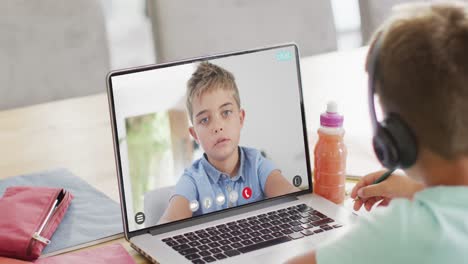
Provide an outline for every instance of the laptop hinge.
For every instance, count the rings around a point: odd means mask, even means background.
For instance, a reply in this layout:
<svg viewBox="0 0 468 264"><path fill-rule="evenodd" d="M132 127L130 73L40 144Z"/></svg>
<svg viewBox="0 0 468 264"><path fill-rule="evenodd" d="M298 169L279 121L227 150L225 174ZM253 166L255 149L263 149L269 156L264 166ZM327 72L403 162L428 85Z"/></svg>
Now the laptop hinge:
<svg viewBox="0 0 468 264"><path fill-rule="evenodd" d="M297 196L289 196L270 200L264 201L263 202L249 205L238 208L228 210L204 216L199 217L195 219L187 219L186 221L168 226L162 227L155 227L149 230L150 235L157 235L168 232L188 227L206 223L208 222L217 220L245 213L267 208L273 206L280 204L297 200Z"/></svg>

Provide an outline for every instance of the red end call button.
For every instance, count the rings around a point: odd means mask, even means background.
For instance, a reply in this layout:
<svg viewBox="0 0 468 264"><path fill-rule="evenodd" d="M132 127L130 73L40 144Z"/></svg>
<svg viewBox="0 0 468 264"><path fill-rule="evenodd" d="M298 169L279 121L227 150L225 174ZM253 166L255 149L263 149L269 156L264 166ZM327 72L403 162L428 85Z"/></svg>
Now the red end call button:
<svg viewBox="0 0 468 264"><path fill-rule="evenodd" d="M242 195L244 198L245 199L250 199L252 196L252 189L249 187L245 187L242 191Z"/></svg>

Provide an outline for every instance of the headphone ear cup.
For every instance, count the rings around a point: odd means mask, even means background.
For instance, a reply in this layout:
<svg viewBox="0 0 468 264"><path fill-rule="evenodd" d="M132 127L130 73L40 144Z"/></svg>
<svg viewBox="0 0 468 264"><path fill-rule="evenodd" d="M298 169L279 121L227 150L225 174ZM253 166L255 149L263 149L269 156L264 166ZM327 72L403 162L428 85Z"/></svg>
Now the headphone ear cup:
<svg viewBox="0 0 468 264"><path fill-rule="evenodd" d="M391 113L385 120L383 124L394 145L395 150L398 154L398 167L405 168L411 167L416 161L418 151L416 138L409 127L397 114Z"/></svg>
<svg viewBox="0 0 468 264"><path fill-rule="evenodd" d="M379 124L376 129L375 134L373 138L373 145L374 151L378 159L383 166L389 169L392 169L398 166L399 162L399 158L398 151L393 141L392 137L385 127L384 127Z"/></svg>

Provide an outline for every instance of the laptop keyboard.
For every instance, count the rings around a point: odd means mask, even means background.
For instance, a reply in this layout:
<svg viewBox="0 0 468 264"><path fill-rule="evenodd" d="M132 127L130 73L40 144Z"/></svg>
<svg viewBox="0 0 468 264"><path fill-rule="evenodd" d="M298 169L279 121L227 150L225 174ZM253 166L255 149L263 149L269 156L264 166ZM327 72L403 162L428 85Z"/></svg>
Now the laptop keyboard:
<svg viewBox="0 0 468 264"><path fill-rule="evenodd" d="M194 263L208 263L256 250L328 231L342 226L322 213L304 204L302 204L262 214L200 230L162 239L162 241Z"/></svg>

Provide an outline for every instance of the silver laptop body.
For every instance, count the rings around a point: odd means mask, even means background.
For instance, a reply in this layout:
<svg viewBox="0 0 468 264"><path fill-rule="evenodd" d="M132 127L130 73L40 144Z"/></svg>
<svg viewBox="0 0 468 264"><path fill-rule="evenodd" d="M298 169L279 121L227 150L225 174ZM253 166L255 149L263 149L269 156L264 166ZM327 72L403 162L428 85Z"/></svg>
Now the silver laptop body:
<svg viewBox="0 0 468 264"><path fill-rule="evenodd" d="M312 177L305 114L303 102L298 48L294 43L274 46L122 70L110 72L107 77L108 94L125 237L136 250L153 262L166 263L207 263L211 262L232 263L280 263L296 255L307 252L321 243L338 236L355 218L355 214L319 196L312 193ZM189 135L187 128L191 126L185 107L185 93L188 80L202 61L207 61L229 71L234 75L241 99L241 106L246 112L239 145L259 150L264 158L270 160L280 169L282 174L298 191L276 197L266 197L260 189L263 198L251 203L240 191L233 205L225 206L227 202L216 209L203 208L205 214L196 209L207 205L202 202L192 201L197 205L192 217L165 223L160 222L171 198L184 190L179 182L182 176L191 166L204 157L203 150Z"/></svg>

